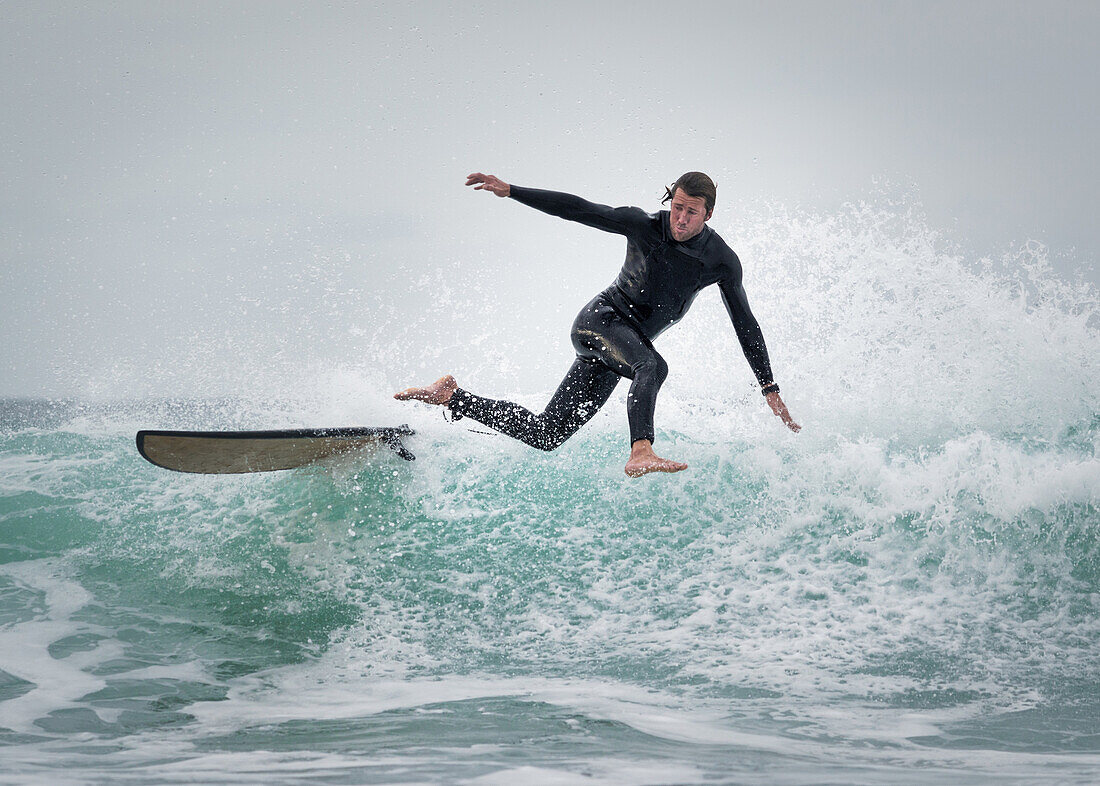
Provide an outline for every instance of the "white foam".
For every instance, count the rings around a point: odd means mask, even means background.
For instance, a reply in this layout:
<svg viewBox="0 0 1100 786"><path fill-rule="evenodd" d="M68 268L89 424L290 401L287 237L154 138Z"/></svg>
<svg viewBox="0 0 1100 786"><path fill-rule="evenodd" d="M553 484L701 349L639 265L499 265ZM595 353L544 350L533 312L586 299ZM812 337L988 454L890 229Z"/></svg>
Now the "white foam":
<svg viewBox="0 0 1100 786"><path fill-rule="evenodd" d="M4 456L0 469L11 490L81 491L81 513L116 525L114 550L159 548L166 577L188 586L233 585L252 565L217 551L224 539L263 527L305 582L362 611L319 660L231 681L228 700L191 705L197 724L172 738L190 740L291 721L340 720L495 696L568 707L672 743L804 755L813 760L1047 766L1051 757L929 749L909 738L939 734L949 724L1042 706L1052 680L1093 678L1100 604L1070 548L1077 540L1092 548L1100 495L1100 352L1095 295L1053 280L1037 247L1004 268L971 264L910 213L858 205L833 217L745 213L724 233L745 261L747 291L768 342L774 369L802 433L787 432L762 401L716 292L705 292L686 321L656 342L673 368L657 408L660 448L692 465L680 475L630 481L621 474L626 450L624 388L579 436L551 455L443 422L438 408L392 402L391 389L452 370L474 390L540 407L552 389L503 371L516 347L546 349L544 365L567 366L568 347L550 339L494 336L488 299L464 302L465 289L440 294L484 327L424 349L370 323L359 324L363 362L297 376L302 388L276 411L250 415L333 422L409 422L421 432L411 442L419 459L384 476L340 465L319 478L185 478L146 470L125 494L98 494L77 482L85 459ZM42 620L0 631L0 648L39 687L11 703L22 729L100 685L86 674L110 645L54 662L42 653L55 638L88 629L70 619L90 599L73 588L60 561L4 570L47 600ZM255 773L252 754L199 755L196 772ZM286 753L274 767L351 768L347 758ZM485 776L554 779L571 775L542 762ZM592 770L591 778L645 777L610 759ZM480 349L454 368L447 353L460 340ZM79 419L68 432L101 438L113 430ZM948 695L938 708L918 709L923 691ZM287 368L276 386L255 379L258 394L283 392ZM355 505L355 513L330 513L334 494ZM800 726L798 735L779 732L778 716ZM294 609L289 590L270 605ZM688 782L698 775L688 768L667 777ZM382 488L386 509L368 508ZM395 302L376 313L402 314ZM492 675L494 662L514 677ZM198 665L178 672L196 680ZM441 287L438 276L417 286Z"/></svg>
<svg viewBox="0 0 1100 786"><path fill-rule="evenodd" d="M44 609L31 620L10 625L0 630L0 661L5 671L34 685L29 692L4 702L3 726L18 732L42 733L35 721L55 711L77 706L81 698L104 687L105 680L87 673L89 668L119 654L119 647L102 642L88 652L74 653L63 659L54 658L49 651L50 645L63 638L81 633L100 633L100 627L72 620L73 615L93 600L92 596L77 583L69 579L64 561L57 559L44 559L0 565L0 574L7 576L23 589L42 593Z"/></svg>
<svg viewBox="0 0 1100 786"><path fill-rule="evenodd" d="M560 768L539 764L509 766L501 762L502 745L454 748L455 760L469 761L478 747L486 762L500 769L466 782L495 783L523 775L547 784L570 778L596 783L707 782L714 775L707 765L730 755L769 766L796 758L808 767L884 767L883 783L894 768L937 767L979 775L1011 766L1040 777L1061 771L1100 766L1100 756L1092 754L1055 755L984 750L939 749L911 742L911 738L939 733L941 724L964 717L958 711L916 711L873 706L783 703L784 714L818 725L802 726L795 735L758 730L759 720L738 720L753 702L737 702L738 715L731 715L730 701L692 699L624 683L589 680L447 676L426 679L378 680L327 657L318 662L270 671L263 675L236 680L227 700L194 706L200 724L187 732L199 739L290 722L348 720L384 713L407 712L457 702L505 698L560 707L590 719L616 722L658 740L688 747L667 758L627 760L594 755ZM218 761L233 772L249 771L247 754L240 762L228 756L201 756L200 771ZM272 760L273 772L293 772L304 763L292 754ZM394 755L393 762L407 767L425 764L420 747L403 755ZM304 760L338 768L350 765L331 758L310 754ZM699 767L687 764L692 748L698 752ZM357 762L362 767L383 763L374 758ZM449 749L441 738L441 754ZM850 739L853 748L839 743Z"/></svg>

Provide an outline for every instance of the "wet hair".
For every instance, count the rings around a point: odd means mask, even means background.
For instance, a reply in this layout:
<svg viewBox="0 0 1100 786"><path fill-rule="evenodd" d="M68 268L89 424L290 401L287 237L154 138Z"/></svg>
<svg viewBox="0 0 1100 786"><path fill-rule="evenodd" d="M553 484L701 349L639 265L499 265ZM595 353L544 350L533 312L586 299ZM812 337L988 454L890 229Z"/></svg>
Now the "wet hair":
<svg viewBox="0 0 1100 786"><path fill-rule="evenodd" d="M672 186L666 188L665 196L661 201L663 205L673 199L677 190L681 190L686 196L704 199L707 212L712 212L716 201L716 185L709 176L701 172L692 171L681 175Z"/></svg>

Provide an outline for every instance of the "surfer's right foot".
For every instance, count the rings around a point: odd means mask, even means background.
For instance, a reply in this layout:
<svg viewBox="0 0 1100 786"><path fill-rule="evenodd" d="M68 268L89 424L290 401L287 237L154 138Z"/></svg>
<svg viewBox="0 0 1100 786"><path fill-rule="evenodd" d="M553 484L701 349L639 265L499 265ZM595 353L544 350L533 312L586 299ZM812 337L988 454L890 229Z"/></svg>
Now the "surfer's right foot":
<svg viewBox="0 0 1100 786"><path fill-rule="evenodd" d="M448 403L457 388L457 384L452 375L445 375L430 385L422 388L411 387L394 394L394 398L401 401L416 400L432 404L441 405Z"/></svg>

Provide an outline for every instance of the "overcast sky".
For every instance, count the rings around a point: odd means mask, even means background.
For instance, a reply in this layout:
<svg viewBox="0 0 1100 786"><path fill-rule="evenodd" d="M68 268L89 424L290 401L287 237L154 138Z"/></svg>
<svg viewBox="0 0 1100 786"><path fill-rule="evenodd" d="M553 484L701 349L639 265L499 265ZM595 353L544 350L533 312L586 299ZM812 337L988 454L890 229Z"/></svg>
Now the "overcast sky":
<svg viewBox="0 0 1100 786"><path fill-rule="evenodd" d="M622 259L621 239L568 235L525 209L464 190L464 175L478 169L520 184L570 191L603 202L657 208L663 185L687 169L711 172L725 205L772 203L823 211L891 189L919 200L931 224L978 259L1034 238L1046 244L1061 273L1071 276L1095 264L1098 244L1100 4L1092 2L527 2L223 3L189 2L0 2L0 376L0 395L170 395L186 387L177 368L209 368L213 379L307 353L320 360L368 347L382 364L403 362L378 351L383 309L388 322L473 288L501 307L536 302L535 327L568 331L575 289L530 293L530 266L558 265L566 282L605 254L604 286Z"/></svg>

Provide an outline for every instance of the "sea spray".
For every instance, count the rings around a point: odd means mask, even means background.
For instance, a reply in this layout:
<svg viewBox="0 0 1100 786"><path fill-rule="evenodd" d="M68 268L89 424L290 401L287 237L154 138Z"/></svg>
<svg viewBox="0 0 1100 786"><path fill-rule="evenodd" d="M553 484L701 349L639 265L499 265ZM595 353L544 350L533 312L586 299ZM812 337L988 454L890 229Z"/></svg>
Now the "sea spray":
<svg viewBox="0 0 1100 786"><path fill-rule="evenodd" d="M539 407L550 394L459 352L459 318L434 346L418 347L408 326L370 323L402 314L397 300L356 315L362 354L329 371L305 359L289 392L286 363L256 372L245 395L213 399L68 403L38 409L7 401L0 445L0 652L36 642L34 669L19 657L0 664L0 701L9 771L46 781L60 765L91 766L98 776L172 780L203 772L248 780L263 754L267 775L291 780L303 767L360 780L476 778L496 773L599 774L610 782L693 782L766 773L884 783L995 779L1007 766L1029 779L1087 783L1098 765L1100 642L1100 338L1095 290L1053 278L1041 247L1029 245L1002 261L973 260L929 228L915 208L859 204L825 217L778 209L743 213L720 231L743 258L749 300L763 328L783 395L804 431L788 432L762 402L716 292L704 292L686 319L656 342L672 368L656 411L659 450L690 465L681 475L626 479L625 385L574 439L548 455L471 425L445 422L439 409L389 399L401 378L439 363L474 389ZM140 461L132 442L135 429L402 424L416 427L413 464L379 458L272 475L212 478L171 474ZM482 346L500 354L511 340L564 369L570 361L564 339L491 335L494 302L475 280L454 282L446 300L484 323Z"/></svg>

